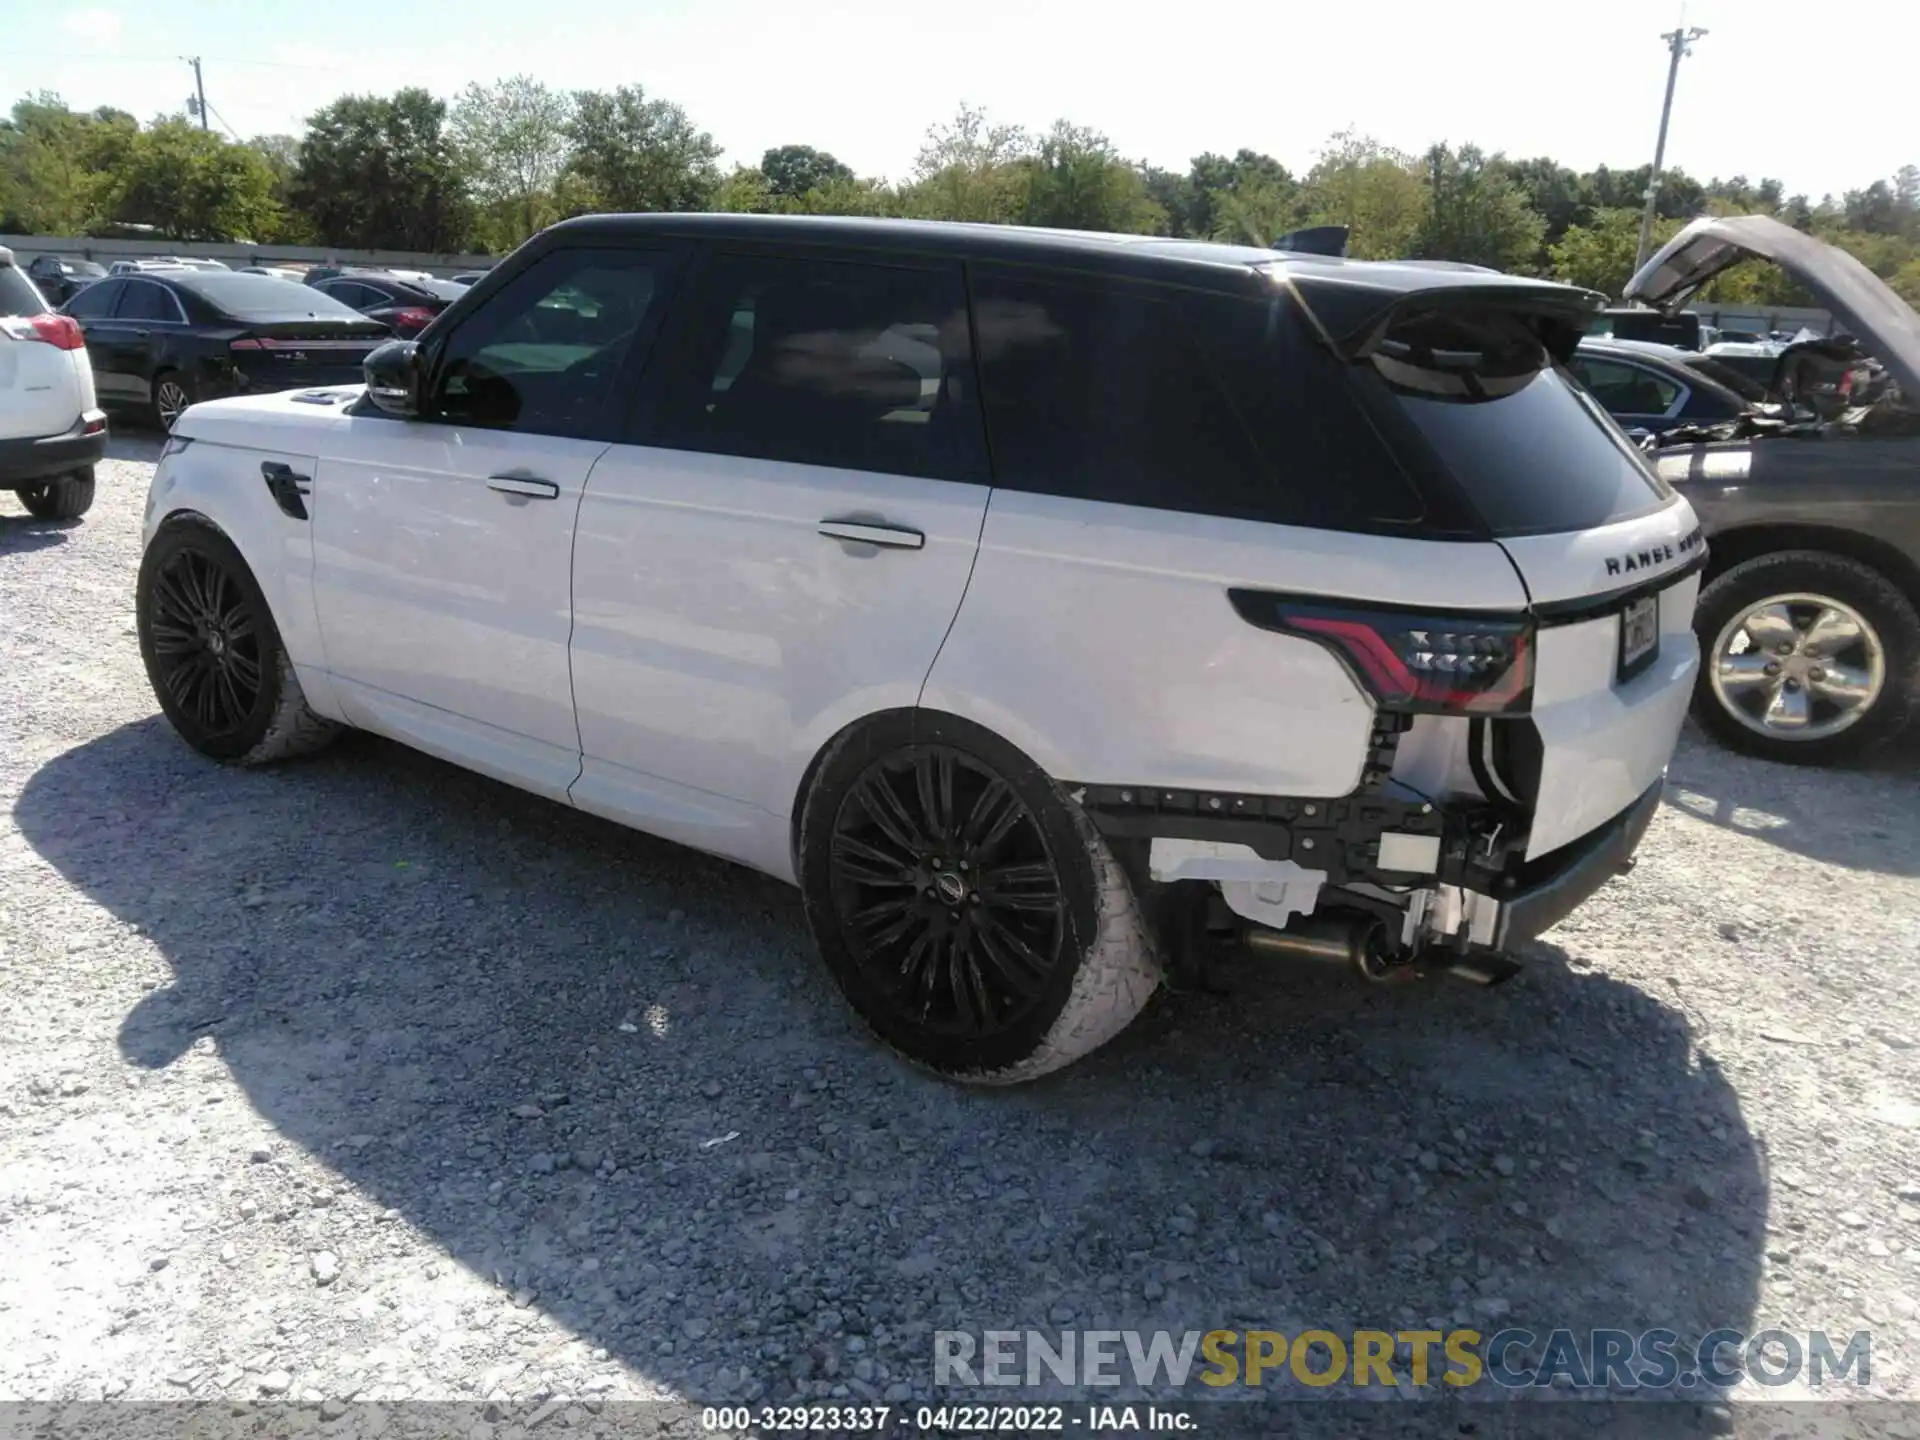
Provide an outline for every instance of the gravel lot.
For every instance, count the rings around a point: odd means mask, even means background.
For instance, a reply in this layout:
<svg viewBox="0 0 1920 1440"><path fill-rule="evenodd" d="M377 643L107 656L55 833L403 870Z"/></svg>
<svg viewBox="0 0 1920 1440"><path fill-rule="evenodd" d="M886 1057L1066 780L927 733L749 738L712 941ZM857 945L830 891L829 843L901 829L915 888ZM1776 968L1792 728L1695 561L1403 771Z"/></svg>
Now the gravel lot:
<svg viewBox="0 0 1920 1440"><path fill-rule="evenodd" d="M1803 774L1735 758L1689 736L1639 866L1537 946L1521 979L1490 993L1449 981L1371 991L1315 970L1252 960L1222 976L1230 994L1162 997L1123 1040L1055 1079L1006 1094L954 1090L900 1066L857 1030L816 964L795 894L770 882L360 736L309 762L242 774L195 757L158 717L139 664L131 617L140 514L157 442L136 432L116 440L94 513L71 527L39 522L0 498L0 1399L301 1399L331 1419L341 1400L616 1398L928 1397L935 1328L1576 1326L1873 1330L1872 1394L1920 1400L1920 742L1865 770ZM1758 1405L1689 1405L1662 1412L1679 1431L1748 1430ZM1459 1434L1459 1401L1395 1413Z"/></svg>

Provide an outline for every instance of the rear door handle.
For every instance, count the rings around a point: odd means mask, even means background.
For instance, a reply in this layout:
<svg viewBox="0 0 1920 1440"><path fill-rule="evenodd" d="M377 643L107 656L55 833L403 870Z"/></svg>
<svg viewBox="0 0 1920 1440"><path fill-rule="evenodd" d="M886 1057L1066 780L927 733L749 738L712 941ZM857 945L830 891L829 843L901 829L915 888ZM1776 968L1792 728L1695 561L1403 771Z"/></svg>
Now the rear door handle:
<svg viewBox="0 0 1920 1440"><path fill-rule="evenodd" d="M557 499L559 495L558 483L542 479L499 475L488 478L487 485L490 490L506 494L529 498Z"/></svg>
<svg viewBox="0 0 1920 1440"><path fill-rule="evenodd" d="M857 521L828 519L820 522L817 528L819 534L826 537L887 547L918 550L925 547L925 534L911 528Z"/></svg>

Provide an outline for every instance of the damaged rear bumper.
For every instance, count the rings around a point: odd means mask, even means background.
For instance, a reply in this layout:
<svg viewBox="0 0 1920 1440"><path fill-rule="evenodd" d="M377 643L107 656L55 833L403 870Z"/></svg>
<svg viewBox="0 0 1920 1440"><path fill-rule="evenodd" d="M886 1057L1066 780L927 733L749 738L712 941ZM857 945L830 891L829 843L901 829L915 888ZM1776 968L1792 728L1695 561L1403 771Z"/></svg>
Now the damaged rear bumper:
<svg viewBox="0 0 1920 1440"><path fill-rule="evenodd" d="M1619 873L1634 853L1650 825L1662 795L1664 780L1654 782L1635 802L1608 823L1528 865L1514 880L1514 889L1499 898L1500 910L1494 947L1502 950L1534 938L1558 923L1592 896L1607 880Z"/></svg>

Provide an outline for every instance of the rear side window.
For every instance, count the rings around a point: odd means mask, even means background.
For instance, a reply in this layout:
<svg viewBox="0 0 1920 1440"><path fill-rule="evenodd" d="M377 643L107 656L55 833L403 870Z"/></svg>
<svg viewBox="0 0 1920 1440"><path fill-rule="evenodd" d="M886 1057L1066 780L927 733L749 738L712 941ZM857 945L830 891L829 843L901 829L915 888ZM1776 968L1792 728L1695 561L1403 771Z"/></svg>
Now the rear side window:
<svg viewBox="0 0 1920 1440"><path fill-rule="evenodd" d="M1656 510L1672 495L1602 408L1571 376L1556 366L1524 320L1500 312L1426 313L1391 329L1372 355L1372 367L1396 396L1399 407L1496 537L1589 529Z"/></svg>
<svg viewBox="0 0 1920 1440"><path fill-rule="evenodd" d="M63 308L65 313L72 317L84 319L101 319L111 316L124 282L118 279L109 279L88 287L71 298Z"/></svg>
<svg viewBox="0 0 1920 1440"><path fill-rule="evenodd" d="M148 281L129 281L125 286L115 313L115 318L156 322L178 322L184 319L179 303L170 291L158 284Z"/></svg>
<svg viewBox="0 0 1920 1440"><path fill-rule="evenodd" d="M982 266L973 273L973 297L996 485L1014 489L1151 508L1328 528L1363 528L1418 519L1420 503L1354 401L1336 361L1311 345L1282 297L1263 302L1159 287L1015 273Z"/></svg>
<svg viewBox="0 0 1920 1440"><path fill-rule="evenodd" d="M13 265L0 266L0 315L19 316L32 316L45 313L48 307L34 284Z"/></svg>
<svg viewBox="0 0 1920 1440"><path fill-rule="evenodd" d="M964 374L967 360L964 294L958 266L916 267L722 253L713 258L693 298L658 406L653 443L676 448L794 463L943 479L969 478L966 427L977 422L950 375Z"/></svg>

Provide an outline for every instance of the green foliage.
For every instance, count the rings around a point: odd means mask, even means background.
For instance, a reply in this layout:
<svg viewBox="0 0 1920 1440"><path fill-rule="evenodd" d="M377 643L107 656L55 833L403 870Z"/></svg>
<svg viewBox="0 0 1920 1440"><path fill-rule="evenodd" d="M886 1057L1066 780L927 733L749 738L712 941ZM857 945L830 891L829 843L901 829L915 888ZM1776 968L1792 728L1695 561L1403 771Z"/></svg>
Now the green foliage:
<svg viewBox="0 0 1920 1440"><path fill-rule="evenodd" d="M811 191L823 191L833 184L855 180L854 172L831 154L805 145L788 145L766 150L759 168L770 194L788 199L799 199Z"/></svg>
<svg viewBox="0 0 1920 1440"><path fill-rule="evenodd" d="M1168 215L1148 194L1139 170L1122 159L1104 134L1062 121L1041 138L1033 155L1026 160L1027 177L1024 220L1026 224L1058 228L1127 233L1165 233Z"/></svg>
<svg viewBox="0 0 1920 1440"><path fill-rule="evenodd" d="M275 177L266 157L252 147L230 143L182 117L169 117L135 133L123 161L109 176L100 198L110 218L125 223L152 224L167 238L190 240L257 240L274 235L279 227L280 207L274 198Z"/></svg>
<svg viewBox="0 0 1920 1440"><path fill-rule="evenodd" d="M1350 129L1332 136L1301 188L1299 223L1314 225L1339 224L1350 228L1348 255L1364 259L1406 258L1412 254L1427 216L1428 201L1426 185L1418 165L1408 157Z"/></svg>
<svg viewBox="0 0 1920 1440"><path fill-rule="evenodd" d="M571 97L525 75L516 75L492 86L468 85L451 111L450 132L469 191L476 204L481 237L490 249L511 249L560 216L557 183L570 155L567 128L575 105Z"/></svg>
<svg viewBox="0 0 1920 1440"><path fill-rule="evenodd" d="M919 218L1017 224L1025 212L1031 171L1025 162L1033 156L1033 140L1019 127L989 123L983 111L963 105L954 121L930 129L915 164L912 182L899 197L904 215Z"/></svg>
<svg viewBox="0 0 1920 1440"><path fill-rule="evenodd" d="M709 134L698 129L680 106L661 99L649 99L638 85L618 87L610 92L586 91L577 93L565 133L572 148L566 171L581 182L587 209L616 212L701 210L713 203L722 179L716 166L722 150Z"/></svg>
<svg viewBox="0 0 1920 1440"><path fill-rule="evenodd" d="M1414 255L1477 264L1504 271L1524 271L1535 267L1547 224L1531 204L1526 189L1516 181L1502 159L1489 160L1478 148L1467 144L1456 151L1444 144L1432 146L1424 160L1428 190L1426 215L1415 241Z"/></svg>
<svg viewBox="0 0 1920 1440"><path fill-rule="evenodd" d="M461 249L473 236L473 212L447 125L447 105L420 88L407 88L390 97L348 95L312 115L290 186L293 204L311 220L313 233L323 244L436 252Z"/></svg>

